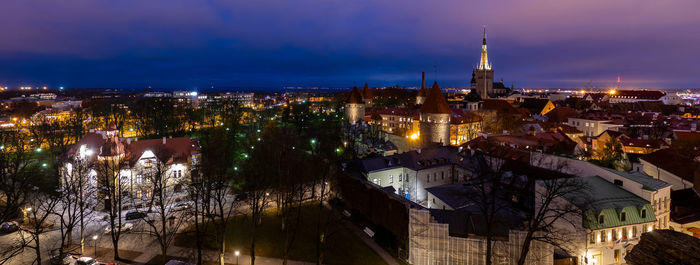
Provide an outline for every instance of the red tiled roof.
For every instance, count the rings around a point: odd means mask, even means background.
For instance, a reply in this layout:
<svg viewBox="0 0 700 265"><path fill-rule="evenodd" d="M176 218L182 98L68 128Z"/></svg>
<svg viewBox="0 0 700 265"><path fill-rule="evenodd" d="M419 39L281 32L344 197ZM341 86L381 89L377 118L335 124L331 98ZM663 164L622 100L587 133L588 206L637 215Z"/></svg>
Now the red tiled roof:
<svg viewBox="0 0 700 265"><path fill-rule="evenodd" d="M453 124L460 124L477 122L482 120L482 118L478 115L473 112L469 111L465 111L461 109L449 109L451 110L451 114L450 123Z"/></svg>
<svg viewBox="0 0 700 265"><path fill-rule="evenodd" d="M362 97L362 96L358 90L358 88L357 87L353 87L353 89L350 94L348 99L348 103L355 104L362 104L364 103Z"/></svg>
<svg viewBox="0 0 700 265"><path fill-rule="evenodd" d="M650 154L644 155L640 159L648 162L681 178L692 183L694 178L694 172L700 167L700 163L694 161L692 157L688 157L687 154L682 154L677 151L669 149L661 149Z"/></svg>
<svg viewBox="0 0 700 265"><path fill-rule="evenodd" d="M675 136L677 141L700 142L700 132L692 132L674 131Z"/></svg>
<svg viewBox="0 0 700 265"><path fill-rule="evenodd" d="M573 117L577 115L578 115L578 113L575 109L566 107L556 107L544 115L547 116L549 121L559 123L567 122L569 117Z"/></svg>
<svg viewBox="0 0 700 265"><path fill-rule="evenodd" d="M421 106L420 111L422 113L430 113L447 114L451 114L450 109L446 100L442 92L441 91L437 82L436 81L428 92L428 95L423 105Z"/></svg>
<svg viewBox="0 0 700 265"><path fill-rule="evenodd" d="M484 99L483 102L482 109L486 110L490 110L498 112L500 114L523 114L519 111L507 101L506 100L492 99Z"/></svg>
<svg viewBox="0 0 700 265"><path fill-rule="evenodd" d="M129 165L132 166L140 159L144 152L149 151L153 152L156 157L161 161L167 164L174 163L185 163L191 155L199 152L199 142L193 141L188 137L178 137L174 138L166 138L164 145L162 138L156 139L141 140L132 142L127 147Z"/></svg>

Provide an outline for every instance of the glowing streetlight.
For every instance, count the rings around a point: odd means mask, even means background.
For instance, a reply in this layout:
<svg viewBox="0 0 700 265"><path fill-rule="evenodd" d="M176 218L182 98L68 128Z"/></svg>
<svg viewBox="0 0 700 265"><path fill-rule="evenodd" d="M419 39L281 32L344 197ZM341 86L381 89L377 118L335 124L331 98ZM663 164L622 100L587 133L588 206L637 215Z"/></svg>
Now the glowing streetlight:
<svg viewBox="0 0 700 265"><path fill-rule="evenodd" d="M94 242L94 251L95 249L94 254L96 259L97 257L97 241L98 237L99 236L96 235L92 236L92 238Z"/></svg>
<svg viewBox="0 0 700 265"><path fill-rule="evenodd" d="M234 253L236 257L237 261L236 264L238 265L239 263L239 261L240 251L236 250Z"/></svg>

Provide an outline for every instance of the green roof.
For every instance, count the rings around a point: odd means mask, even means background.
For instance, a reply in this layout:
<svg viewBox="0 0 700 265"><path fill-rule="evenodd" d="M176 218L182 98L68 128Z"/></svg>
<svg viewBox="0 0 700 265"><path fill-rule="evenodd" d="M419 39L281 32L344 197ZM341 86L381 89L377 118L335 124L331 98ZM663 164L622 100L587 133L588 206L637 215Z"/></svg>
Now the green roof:
<svg viewBox="0 0 700 265"><path fill-rule="evenodd" d="M598 176L593 176L580 178L589 187L584 197L579 194L570 194L565 198L582 209L584 213L583 223L584 227L594 230L599 229L650 222L656 221L654 212L649 202L622 188L609 182ZM642 209L646 209L646 217L642 219L641 215ZM625 222L620 220L622 213L625 213ZM598 221L602 214L604 221L601 225Z"/></svg>

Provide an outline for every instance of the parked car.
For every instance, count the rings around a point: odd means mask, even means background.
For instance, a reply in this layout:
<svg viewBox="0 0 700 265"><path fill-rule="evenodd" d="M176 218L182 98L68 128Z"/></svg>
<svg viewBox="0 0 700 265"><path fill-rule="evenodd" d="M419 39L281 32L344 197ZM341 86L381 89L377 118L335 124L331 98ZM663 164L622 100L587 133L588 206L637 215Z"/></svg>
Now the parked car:
<svg viewBox="0 0 700 265"><path fill-rule="evenodd" d="M123 223L121 227L117 224L115 228L116 230L117 228L119 232L127 232L132 230L133 228L133 224L131 223ZM110 226L106 226L104 234L106 235L112 233L112 230Z"/></svg>
<svg viewBox="0 0 700 265"><path fill-rule="evenodd" d="M131 211L126 213L126 220L130 220L139 219L147 216L146 213L144 213L137 211Z"/></svg>
<svg viewBox="0 0 700 265"><path fill-rule="evenodd" d="M76 265L98 265L99 263L98 261L93 258L89 257L81 257L76 261Z"/></svg>
<svg viewBox="0 0 700 265"><path fill-rule="evenodd" d="M11 233L19 230L19 225L17 222L11 221L13 222L8 222L1 225L0 226L0 233L3 234Z"/></svg>
<svg viewBox="0 0 700 265"><path fill-rule="evenodd" d="M190 205L187 203L182 202L184 203L179 203L173 206L172 210L175 211L181 211L186 210L190 208Z"/></svg>
<svg viewBox="0 0 700 265"><path fill-rule="evenodd" d="M50 264L53 265L73 265L78 261L75 257L68 253L64 253L63 255L56 255L51 257L50 260Z"/></svg>

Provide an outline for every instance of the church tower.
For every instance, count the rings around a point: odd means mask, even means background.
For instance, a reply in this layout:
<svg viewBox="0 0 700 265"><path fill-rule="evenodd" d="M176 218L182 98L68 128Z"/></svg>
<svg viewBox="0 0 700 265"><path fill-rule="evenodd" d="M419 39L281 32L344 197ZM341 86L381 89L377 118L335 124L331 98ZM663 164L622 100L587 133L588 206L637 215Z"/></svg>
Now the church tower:
<svg viewBox="0 0 700 265"><path fill-rule="evenodd" d="M420 137L422 140L423 146L427 146L433 143L438 143L442 145L448 145L450 137L450 116L451 112L447 102L436 81L429 91L424 103L420 109L420 119L419 123L420 133Z"/></svg>
<svg viewBox="0 0 700 265"><path fill-rule="evenodd" d="M484 28L481 56L480 62L478 66L474 71L474 75L475 87L478 94L483 98L489 98L489 94L493 94L493 70L491 65L488 61L487 51L486 36L486 29Z"/></svg>
<svg viewBox="0 0 700 265"><path fill-rule="evenodd" d="M417 95L416 100L416 105L422 105L425 101L428 93L425 87L425 72L422 72L422 78L421 87Z"/></svg>
<svg viewBox="0 0 700 265"><path fill-rule="evenodd" d="M351 124L356 124L364 119L365 111L365 103L361 94L357 87L354 87L350 94L350 95L345 105L345 113L347 121Z"/></svg>

